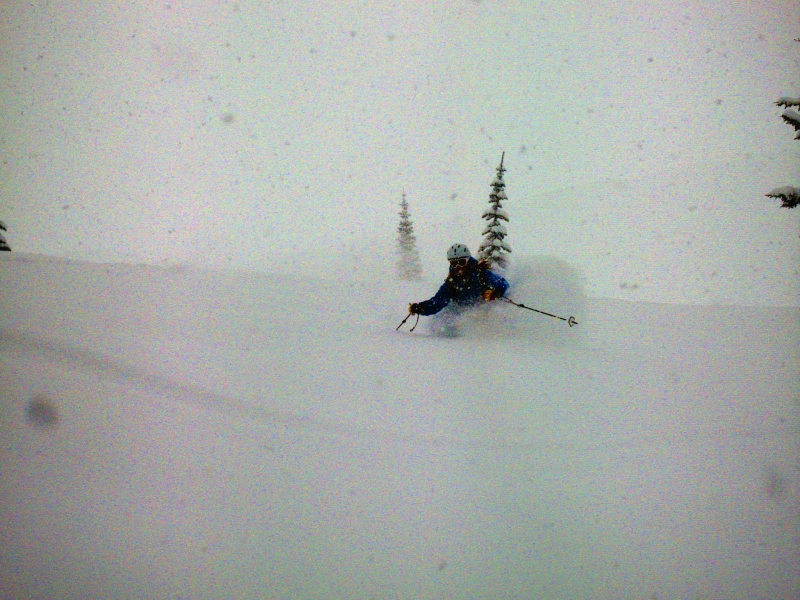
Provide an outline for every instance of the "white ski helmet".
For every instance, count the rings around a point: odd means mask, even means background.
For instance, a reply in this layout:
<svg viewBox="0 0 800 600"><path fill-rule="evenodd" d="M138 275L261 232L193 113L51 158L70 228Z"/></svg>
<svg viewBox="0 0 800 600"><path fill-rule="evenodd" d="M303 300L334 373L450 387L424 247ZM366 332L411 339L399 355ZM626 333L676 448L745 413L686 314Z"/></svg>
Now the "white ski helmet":
<svg viewBox="0 0 800 600"><path fill-rule="evenodd" d="M456 243L449 248L447 252L447 259L451 260L463 258L470 258L471 254L469 250L465 244Z"/></svg>

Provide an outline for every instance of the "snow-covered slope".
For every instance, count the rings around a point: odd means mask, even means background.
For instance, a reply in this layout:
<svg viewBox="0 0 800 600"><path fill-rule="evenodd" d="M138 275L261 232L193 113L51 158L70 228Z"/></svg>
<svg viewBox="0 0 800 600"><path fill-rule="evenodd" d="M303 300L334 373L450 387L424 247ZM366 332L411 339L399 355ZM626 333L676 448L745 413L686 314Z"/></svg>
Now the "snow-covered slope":
<svg viewBox="0 0 800 600"><path fill-rule="evenodd" d="M585 298L567 266L551 259L524 260L509 294L521 303L578 320L577 326L497 302L458 339L431 337L423 322L414 333L395 331L409 302L432 296L439 281L402 284L343 269L318 278L79 263L8 253L0 257L0 583L4 598L800 598L799 494L800 313L799 309L672 306Z"/></svg>

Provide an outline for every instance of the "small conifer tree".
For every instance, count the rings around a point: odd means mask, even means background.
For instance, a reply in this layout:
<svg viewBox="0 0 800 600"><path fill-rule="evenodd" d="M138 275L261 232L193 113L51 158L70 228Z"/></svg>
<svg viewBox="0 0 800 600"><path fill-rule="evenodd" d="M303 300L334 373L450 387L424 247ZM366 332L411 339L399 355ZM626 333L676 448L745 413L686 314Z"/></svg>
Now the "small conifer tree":
<svg viewBox="0 0 800 600"><path fill-rule="evenodd" d="M800 139L800 114L793 108L800 108L800 98L785 97L781 97L775 104L785 109L780 117L787 123L792 126L797 133L795 139ZM789 186L783 186L772 190L766 196L772 198L782 199L782 203L781 207L788 208L794 208L800 205L800 188ZM799 39L794 41L800 41Z"/></svg>
<svg viewBox="0 0 800 600"><path fill-rule="evenodd" d="M501 221L509 222L508 215L501 203L507 199L503 177L503 173L507 170L503 167L504 153L502 153L500 165L497 169L497 175L491 184L492 190L489 196L490 207L484 211L482 218L486 220L487 224L483 232L483 240L479 247L478 258L484 261L491 268L498 266L504 269L508 264L507 254L512 252L511 248L504 240L508 232Z"/></svg>
<svg viewBox="0 0 800 600"><path fill-rule="evenodd" d="M6 240L4 236L0 233L0 251L12 251ZM3 221L0 221L0 230L7 231L7 227Z"/></svg>
<svg viewBox="0 0 800 600"><path fill-rule="evenodd" d="M410 218L409 208L405 192L403 189L400 215L400 222L398 226L398 233L399 257L397 265L400 278L404 280L415 280L420 278L422 270L418 251L416 245L416 237L414 233L413 224Z"/></svg>

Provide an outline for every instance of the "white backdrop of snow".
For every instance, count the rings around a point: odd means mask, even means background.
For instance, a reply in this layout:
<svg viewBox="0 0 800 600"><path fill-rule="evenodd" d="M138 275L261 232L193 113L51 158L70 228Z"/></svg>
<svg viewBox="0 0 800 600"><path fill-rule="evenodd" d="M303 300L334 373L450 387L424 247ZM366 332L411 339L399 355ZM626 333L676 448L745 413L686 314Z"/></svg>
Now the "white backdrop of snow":
<svg viewBox="0 0 800 600"><path fill-rule="evenodd" d="M518 257L509 270L510 298L579 321L578 327L495 301L460 339L433 339L426 330L394 332L409 303L431 297L441 280L397 284L368 270L329 266L327 279L79 263L6 252L0 259L0 473L0 587L8 598L158 597L427 598L800 598L798 435L800 311L796 308L692 307L585 298L580 278L563 260ZM26 422L25 411L31 398L45 398L59 410L61 422L50 428Z"/></svg>

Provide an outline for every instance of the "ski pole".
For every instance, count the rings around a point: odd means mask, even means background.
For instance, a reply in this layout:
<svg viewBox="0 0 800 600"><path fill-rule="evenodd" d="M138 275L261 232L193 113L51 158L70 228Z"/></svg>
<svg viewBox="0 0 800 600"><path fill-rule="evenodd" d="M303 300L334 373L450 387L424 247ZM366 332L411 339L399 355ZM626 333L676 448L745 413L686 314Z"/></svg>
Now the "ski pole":
<svg viewBox="0 0 800 600"><path fill-rule="evenodd" d="M570 327L579 324L572 315L568 319L539 310L525 306L524 304L514 302L514 301L504 296L501 298L514 305L518 307L526 309L542 314L565 321L567 322Z"/></svg>
<svg viewBox="0 0 800 600"><path fill-rule="evenodd" d="M409 313L398 326L397 325L396 332L405 323L412 314L413 313ZM410 329L409 331L413 332L417 325L419 321L419 314L417 314L417 317L415 323Z"/></svg>

